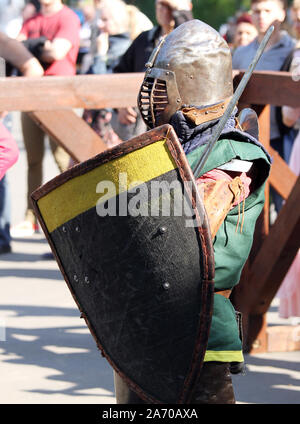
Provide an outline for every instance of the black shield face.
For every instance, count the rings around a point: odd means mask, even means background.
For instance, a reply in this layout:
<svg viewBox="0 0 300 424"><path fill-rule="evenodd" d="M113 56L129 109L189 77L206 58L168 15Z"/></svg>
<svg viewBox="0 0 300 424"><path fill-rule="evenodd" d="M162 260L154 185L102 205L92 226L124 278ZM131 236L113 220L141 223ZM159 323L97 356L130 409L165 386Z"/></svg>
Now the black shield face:
<svg viewBox="0 0 300 424"><path fill-rule="evenodd" d="M188 403L201 368L206 348L211 319L213 292L214 258L208 223L202 201L197 192L195 182L181 146L172 127L165 125L107 151L71 169L43 186L32 195L35 210L70 290L98 346L115 370L140 397L149 403Z"/></svg>

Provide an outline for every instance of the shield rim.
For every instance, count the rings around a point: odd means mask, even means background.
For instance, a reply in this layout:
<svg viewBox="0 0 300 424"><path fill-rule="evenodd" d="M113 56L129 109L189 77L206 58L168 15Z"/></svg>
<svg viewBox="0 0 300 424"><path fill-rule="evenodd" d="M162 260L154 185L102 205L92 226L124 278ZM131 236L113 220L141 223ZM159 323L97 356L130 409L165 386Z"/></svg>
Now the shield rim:
<svg viewBox="0 0 300 424"><path fill-rule="evenodd" d="M98 166L144 147L153 143L164 139L177 166L182 180L192 182L192 192L189 193L192 204L195 211L196 219L199 224L197 228L203 249L202 278L202 308L198 326L198 334L195 344L189 371L186 376L180 397L179 396L177 404L186 404L190 403L201 371L207 346L212 316L214 288L214 253L209 223L205 208L197 187L195 179L184 152L173 127L169 124L165 124L105 151L94 157L71 168L40 187L31 194L33 208L67 285L80 312L80 318L84 319L102 355L135 393L148 403L159 404L164 403L148 394L120 370L106 352L98 340L92 325L85 314L73 291L51 238L38 206L38 200L69 180L84 174ZM201 210L196 209L201 206Z"/></svg>

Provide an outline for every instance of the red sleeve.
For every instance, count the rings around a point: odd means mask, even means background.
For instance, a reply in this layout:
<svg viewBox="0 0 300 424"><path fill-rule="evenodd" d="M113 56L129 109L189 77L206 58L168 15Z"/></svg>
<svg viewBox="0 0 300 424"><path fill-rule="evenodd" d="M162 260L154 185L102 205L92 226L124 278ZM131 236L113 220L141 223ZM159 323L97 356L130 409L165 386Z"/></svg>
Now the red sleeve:
<svg viewBox="0 0 300 424"><path fill-rule="evenodd" d="M79 44L80 21L76 13L69 9L65 9L65 13L60 16L60 23L59 28L54 38L61 38L66 39L71 42L72 45L75 46Z"/></svg>
<svg viewBox="0 0 300 424"><path fill-rule="evenodd" d="M16 142L13 137L3 124L0 121L0 180L2 179L6 172L17 160L19 155L19 151Z"/></svg>
<svg viewBox="0 0 300 424"><path fill-rule="evenodd" d="M28 38L30 23L31 19L27 19L23 24L21 30L20 29L20 34L22 34L26 36L26 38Z"/></svg>

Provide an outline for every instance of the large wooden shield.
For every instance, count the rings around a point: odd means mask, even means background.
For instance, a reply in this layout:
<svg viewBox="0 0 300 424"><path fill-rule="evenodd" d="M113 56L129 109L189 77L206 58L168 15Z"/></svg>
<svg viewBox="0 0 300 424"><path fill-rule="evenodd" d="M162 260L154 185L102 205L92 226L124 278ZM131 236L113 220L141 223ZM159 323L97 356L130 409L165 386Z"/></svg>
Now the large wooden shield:
<svg viewBox="0 0 300 424"><path fill-rule="evenodd" d="M212 312L214 265L213 250L207 217L191 171L182 148L172 127L165 125L124 143L72 168L46 184L32 194L35 211L69 288L100 350L115 370L141 398L150 403L189 403L202 365L207 344ZM185 206L180 211L180 203Z"/></svg>

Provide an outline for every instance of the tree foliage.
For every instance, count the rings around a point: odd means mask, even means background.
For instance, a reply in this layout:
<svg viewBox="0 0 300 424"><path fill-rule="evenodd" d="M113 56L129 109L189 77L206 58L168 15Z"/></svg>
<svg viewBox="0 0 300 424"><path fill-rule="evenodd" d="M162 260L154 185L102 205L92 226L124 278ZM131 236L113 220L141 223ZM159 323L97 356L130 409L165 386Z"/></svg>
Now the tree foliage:
<svg viewBox="0 0 300 424"><path fill-rule="evenodd" d="M225 23L229 17L234 15L237 10L243 9L247 9L250 4L250 0L193 0L193 11L194 17L203 21L215 28L218 29L222 23ZM128 0L127 2L135 5L143 12L155 23L155 0Z"/></svg>

